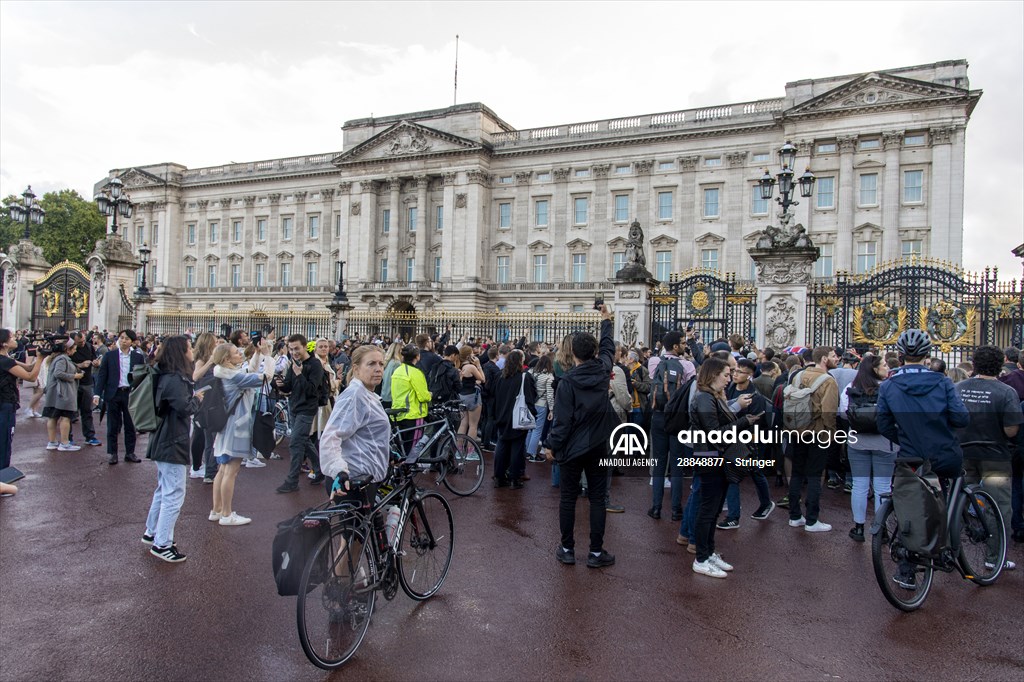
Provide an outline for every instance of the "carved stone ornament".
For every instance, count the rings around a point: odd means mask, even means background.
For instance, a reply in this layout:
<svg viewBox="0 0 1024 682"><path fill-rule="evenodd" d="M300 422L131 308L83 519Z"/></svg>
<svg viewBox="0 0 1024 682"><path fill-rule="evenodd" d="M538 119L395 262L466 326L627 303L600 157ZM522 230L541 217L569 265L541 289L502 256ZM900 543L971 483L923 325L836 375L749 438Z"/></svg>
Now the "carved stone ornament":
<svg viewBox="0 0 1024 682"><path fill-rule="evenodd" d="M654 160L641 160L634 162L634 170L636 174L641 175L649 174L654 164Z"/></svg>
<svg viewBox="0 0 1024 682"><path fill-rule="evenodd" d="M244 207L250 208L254 206L256 201L256 195L248 195L243 197Z"/></svg>
<svg viewBox="0 0 1024 682"><path fill-rule="evenodd" d="M222 209L230 209L233 204L233 199L230 197L224 197L219 200L219 204Z"/></svg>
<svg viewBox="0 0 1024 682"><path fill-rule="evenodd" d="M563 182L567 180L570 173L570 169L566 168L557 168L552 171L554 178L556 182Z"/></svg>
<svg viewBox="0 0 1024 682"><path fill-rule="evenodd" d="M456 184L458 176L456 172L445 172L442 177L442 182L444 186L448 186Z"/></svg>
<svg viewBox="0 0 1024 682"><path fill-rule="evenodd" d="M352 185L352 181L345 181L338 184L339 192L343 195L348 195L351 191Z"/></svg>
<svg viewBox="0 0 1024 682"><path fill-rule="evenodd" d="M748 151L742 151L738 152L725 153L726 160L730 167L735 167L742 166L746 161L748 155Z"/></svg>
<svg viewBox="0 0 1024 682"><path fill-rule="evenodd" d="M332 188L321 189L320 192L322 201L327 202L332 202L335 192L336 191Z"/></svg>
<svg viewBox="0 0 1024 682"><path fill-rule="evenodd" d="M106 287L107 275L107 269L101 261L95 260L91 275L91 281L93 292L93 298L98 304L102 303Z"/></svg>
<svg viewBox="0 0 1024 682"><path fill-rule="evenodd" d="M294 200L299 203L304 202L307 196L307 191L295 191L293 194Z"/></svg>
<svg viewBox="0 0 1024 682"><path fill-rule="evenodd" d="M767 334L768 345L777 349L785 348L793 345L797 331L796 318L797 308L796 303L792 298L788 297L775 297L767 304L766 311L765 326Z"/></svg>
<svg viewBox="0 0 1024 682"><path fill-rule="evenodd" d="M625 312L623 315L623 322L620 334L623 342L627 347L633 346L636 342L638 334L636 325L636 321L638 316L637 312Z"/></svg>
<svg viewBox="0 0 1024 682"><path fill-rule="evenodd" d="M197 199L196 203L197 207L201 210L206 210L210 201L206 199Z"/></svg>
<svg viewBox="0 0 1024 682"><path fill-rule="evenodd" d="M641 292L637 290L620 291L618 297L618 298L622 300L633 299L640 299Z"/></svg>
<svg viewBox="0 0 1024 682"><path fill-rule="evenodd" d="M461 209L466 207L468 198L466 193L457 193L455 199L455 207Z"/></svg>
<svg viewBox="0 0 1024 682"><path fill-rule="evenodd" d="M268 200L270 204L275 205L279 203L281 198L281 193L272 193L268 195Z"/></svg>
<svg viewBox="0 0 1024 682"><path fill-rule="evenodd" d="M385 150L385 154L395 156L425 152L431 147L431 143L421 131L405 128L397 133Z"/></svg>
<svg viewBox="0 0 1024 682"><path fill-rule="evenodd" d="M837 138L837 142L840 153L850 153L856 150L857 139L853 136L842 136Z"/></svg>
<svg viewBox="0 0 1024 682"><path fill-rule="evenodd" d="M804 248L812 248L813 244L804 227L798 224L791 229L778 228L769 225L758 239L756 245L757 249Z"/></svg>
<svg viewBox="0 0 1024 682"><path fill-rule="evenodd" d="M699 156L685 156L679 158L680 166L682 171L687 172L695 171L699 162L700 158Z"/></svg>
<svg viewBox="0 0 1024 682"><path fill-rule="evenodd" d="M639 221L634 220L629 229L628 238L625 255L625 259L626 265L633 265L646 266L646 258L644 252L644 234Z"/></svg>
<svg viewBox="0 0 1024 682"><path fill-rule="evenodd" d="M517 185L528 185L532 175L532 171L522 171L515 173L515 180Z"/></svg>
<svg viewBox="0 0 1024 682"><path fill-rule="evenodd" d="M952 140L952 136L955 130L951 127L931 128L929 137L932 145L945 144L950 144Z"/></svg>
<svg viewBox="0 0 1024 682"><path fill-rule="evenodd" d="M775 258L756 261L757 279L758 284L780 284L809 283L811 275L811 270L808 263Z"/></svg>
<svg viewBox="0 0 1024 682"><path fill-rule="evenodd" d="M899 149L902 145L904 133L900 131L889 131L883 133L882 140L883 138L883 146L886 150Z"/></svg>
<svg viewBox="0 0 1024 682"><path fill-rule="evenodd" d="M430 180L429 176L425 175L421 175L414 178L415 185L417 189L427 189L429 185Z"/></svg>
<svg viewBox="0 0 1024 682"><path fill-rule="evenodd" d="M602 178L607 177L609 171L612 166L609 164L600 164L592 167L592 172L596 178Z"/></svg>
<svg viewBox="0 0 1024 682"><path fill-rule="evenodd" d="M351 215L355 216L359 216L361 213L361 202L357 201L352 202L350 210Z"/></svg>
<svg viewBox="0 0 1024 682"><path fill-rule="evenodd" d="M491 178L490 175L481 170L471 170L467 172L467 180L471 183L476 183L485 186L489 186Z"/></svg>
<svg viewBox="0 0 1024 682"><path fill-rule="evenodd" d="M4 291L7 299L11 302L15 300L17 293L18 273L15 267L7 267L4 279Z"/></svg>
<svg viewBox="0 0 1024 682"><path fill-rule="evenodd" d="M871 106L899 101L905 99L903 94L888 90L881 90L869 89L857 93L843 101L842 105L847 107L858 106Z"/></svg>

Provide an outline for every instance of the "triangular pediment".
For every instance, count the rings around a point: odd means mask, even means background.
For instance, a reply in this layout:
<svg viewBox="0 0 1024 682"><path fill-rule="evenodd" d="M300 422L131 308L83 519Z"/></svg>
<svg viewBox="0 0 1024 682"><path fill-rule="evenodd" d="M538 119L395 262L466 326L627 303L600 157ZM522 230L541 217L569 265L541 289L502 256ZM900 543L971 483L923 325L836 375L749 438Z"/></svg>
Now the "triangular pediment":
<svg viewBox="0 0 1024 682"><path fill-rule="evenodd" d="M264 261L268 260L268 256L264 253L259 251L255 251L251 256L253 260L258 261Z"/></svg>
<svg viewBox="0 0 1024 682"><path fill-rule="evenodd" d="M509 253L513 251L515 247L511 244L504 241L500 241L491 247L492 252L499 253Z"/></svg>
<svg viewBox="0 0 1024 682"><path fill-rule="evenodd" d="M845 84L824 93L786 111L784 117L812 115L824 113L879 110L937 102L941 100L962 100L968 103L968 116L981 92L973 92L960 88L896 76L890 74L873 72L862 75Z"/></svg>
<svg viewBox="0 0 1024 682"><path fill-rule="evenodd" d="M694 241L700 244L713 243L720 243L725 241L725 238L719 235L712 232L707 232L699 236Z"/></svg>
<svg viewBox="0 0 1024 682"><path fill-rule="evenodd" d="M758 230L749 233L743 237L743 242L755 242L764 234L762 230Z"/></svg>
<svg viewBox="0 0 1024 682"><path fill-rule="evenodd" d="M228 260L233 263L243 261L243 256L237 252L233 252L228 255Z"/></svg>
<svg viewBox="0 0 1024 682"><path fill-rule="evenodd" d="M320 253L314 250L310 249L303 253L304 258L309 259L318 259L322 256Z"/></svg>
<svg viewBox="0 0 1024 682"><path fill-rule="evenodd" d="M531 250L537 251L539 250L544 251L549 250L553 247L551 244L543 240L538 239L530 243L527 247Z"/></svg>
<svg viewBox="0 0 1024 682"><path fill-rule="evenodd" d="M126 188L130 188L151 186L162 186L166 184L162 178L143 170L136 168L131 168L126 171L122 172L118 176Z"/></svg>
<svg viewBox="0 0 1024 682"><path fill-rule="evenodd" d="M655 238L650 240L651 245L657 247L669 247L678 243L678 240L668 235L662 234Z"/></svg>
<svg viewBox="0 0 1024 682"><path fill-rule="evenodd" d="M593 244L581 238L576 238L566 244L567 247L571 249L589 249Z"/></svg>
<svg viewBox="0 0 1024 682"><path fill-rule="evenodd" d="M858 163L853 166L859 170L876 168L884 168L884 164L876 160L867 159Z"/></svg>
<svg viewBox="0 0 1024 682"><path fill-rule="evenodd" d="M616 248L624 247L629 243L626 239L621 236L618 236L606 242L606 246L611 249Z"/></svg>
<svg viewBox="0 0 1024 682"><path fill-rule="evenodd" d="M290 260L294 257L292 253L287 251L282 251L277 253L278 260Z"/></svg>
<svg viewBox="0 0 1024 682"><path fill-rule="evenodd" d="M400 158L444 155L482 150L482 146L470 140L407 121L401 121L333 159L333 163L338 166L369 161L387 161Z"/></svg>

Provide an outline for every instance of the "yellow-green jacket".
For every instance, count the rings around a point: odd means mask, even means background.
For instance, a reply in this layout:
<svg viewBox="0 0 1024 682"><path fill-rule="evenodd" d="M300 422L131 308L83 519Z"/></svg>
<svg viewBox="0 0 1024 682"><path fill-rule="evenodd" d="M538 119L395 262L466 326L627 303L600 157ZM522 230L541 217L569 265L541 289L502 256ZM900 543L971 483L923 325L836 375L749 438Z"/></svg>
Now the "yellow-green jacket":
<svg viewBox="0 0 1024 682"><path fill-rule="evenodd" d="M399 420L424 418L431 399L431 395L427 387L426 379L422 371L414 366L404 363L394 370L391 379L391 391L392 409L405 408L408 400L409 411L397 416Z"/></svg>

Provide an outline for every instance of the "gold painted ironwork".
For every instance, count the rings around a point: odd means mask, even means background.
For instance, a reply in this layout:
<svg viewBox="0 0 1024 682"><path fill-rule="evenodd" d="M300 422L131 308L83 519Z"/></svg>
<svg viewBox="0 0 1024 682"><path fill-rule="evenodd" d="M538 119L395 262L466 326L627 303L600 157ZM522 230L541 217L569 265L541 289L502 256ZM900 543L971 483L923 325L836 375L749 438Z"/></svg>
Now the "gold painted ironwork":
<svg viewBox="0 0 1024 682"><path fill-rule="evenodd" d="M34 284L40 284L63 269L67 268L73 270L85 278L86 282L90 282L90 274L81 266L68 260L66 260L51 267L49 271L43 276L35 281Z"/></svg>
<svg viewBox="0 0 1024 682"><path fill-rule="evenodd" d="M977 310L973 305L962 308L956 304L946 300L942 300L930 308L922 307L919 314L919 326L928 333L932 340L943 353L949 352L953 347L974 345L977 320Z"/></svg>
<svg viewBox="0 0 1024 682"><path fill-rule="evenodd" d="M53 287L49 287L41 293L41 300L44 314L48 317L52 317L60 311L62 297L60 290Z"/></svg>
<svg viewBox="0 0 1024 682"><path fill-rule="evenodd" d="M675 298L664 284L661 284L651 292L652 299L655 303L661 305L667 305L675 302Z"/></svg>
<svg viewBox="0 0 1024 682"><path fill-rule="evenodd" d="M822 296L817 299L817 306L822 309L826 316L827 317L832 317L838 313L842 306L843 300L837 296Z"/></svg>
<svg viewBox="0 0 1024 682"><path fill-rule="evenodd" d="M1011 319L1014 308L1021 304L1021 299L1016 296L1008 295L997 295L990 299L993 306L998 309L999 315L999 319Z"/></svg>
<svg viewBox="0 0 1024 682"><path fill-rule="evenodd" d="M906 308L890 306L879 298L868 306L855 309L853 315L853 338L855 342L882 345L890 345L896 342L907 324L908 314Z"/></svg>

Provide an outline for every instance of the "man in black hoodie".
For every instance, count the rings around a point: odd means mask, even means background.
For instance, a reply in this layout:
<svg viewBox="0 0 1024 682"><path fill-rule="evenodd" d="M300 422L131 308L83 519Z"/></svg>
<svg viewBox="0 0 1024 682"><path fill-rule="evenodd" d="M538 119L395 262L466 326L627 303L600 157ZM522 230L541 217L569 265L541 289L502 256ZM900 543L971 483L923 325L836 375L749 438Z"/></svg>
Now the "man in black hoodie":
<svg viewBox="0 0 1024 682"><path fill-rule="evenodd" d="M279 391L289 394L289 410L291 414L290 467L284 483L275 490L279 493L291 493L297 490L302 461L308 458L314 474L311 484L317 484L325 479L320 470L318 453L310 438L313 423L320 406L320 394L323 383L324 369L318 358L308 353L306 337L297 333L287 337L290 360L285 376L274 380Z"/></svg>
<svg viewBox="0 0 1024 682"><path fill-rule="evenodd" d="M556 460L561 466L559 522L562 539L555 557L564 564L575 564L574 544L575 506L580 490L581 474L586 471L590 505L590 551L587 558L588 567L600 568L614 564L615 557L603 549L606 512L606 497L609 469L599 465L599 460L607 455L609 439L615 426L619 423L608 398L609 384L615 353L611 315L607 307L602 304L601 343L587 332L573 335L572 349L576 365L560 379L555 395L554 416L546 442L545 453L549 461Z"/></svg>

